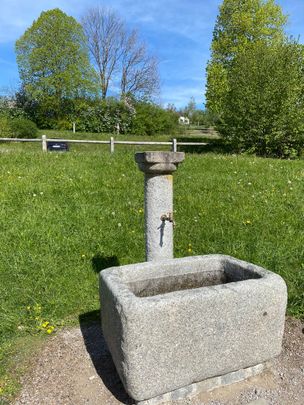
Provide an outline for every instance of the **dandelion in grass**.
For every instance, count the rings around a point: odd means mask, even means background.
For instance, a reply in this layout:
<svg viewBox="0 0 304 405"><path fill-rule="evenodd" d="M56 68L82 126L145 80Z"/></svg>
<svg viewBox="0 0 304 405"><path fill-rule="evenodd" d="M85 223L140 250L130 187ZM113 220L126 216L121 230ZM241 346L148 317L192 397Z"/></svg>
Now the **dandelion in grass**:
<svg viewBox="0 0 304 405"><path fill-rule="evenodd" d="M143 209L141 207L138 211L139 214L142 214L143 213Z"/></svg>
<svg viewBox="0 0 304 405"><path fill-rule="evenodd" d="M51 326L45 331L49 334L53 333L54 329L55 329L54 326Z"/></svg>
<svg viewBox="0 0 304 405"><path fill-rule="evenodd" d="M35 304L33 308L34 311L37 312L41 312L41 308L42 310L41 305L37 304Z"/></svg>
<svg viewBox="0 0 304 405"><path fill-rule="evenodd" d="M244 221L243 220L243 224L247 226L250 225L252 225L252 221L248 219Z"/></svg>

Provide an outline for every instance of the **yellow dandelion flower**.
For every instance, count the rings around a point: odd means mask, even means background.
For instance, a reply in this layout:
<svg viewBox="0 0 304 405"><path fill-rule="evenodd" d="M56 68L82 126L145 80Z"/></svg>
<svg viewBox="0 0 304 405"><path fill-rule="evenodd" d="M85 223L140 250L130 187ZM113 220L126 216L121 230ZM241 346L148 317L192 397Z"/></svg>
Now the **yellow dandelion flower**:
<svg viewBox="0 0 304 405"><path fill-rule="evenodd" d="M47 322L45 322L41 325L44 329L45 328L49 325L49 322L45 321Z"/></svg>
<svg viewBox="0 0 304 405"><path fill-rule="evenodd" d="M40 312L41 310L41 306L39 304L35 304L33 308L34 311L36 312Z"/></svg>
<svg viewBox="0 0 304 405"><path fill-rule="evenodd" d="M242 222L244 223L242 224L247 225L251 225L252 224L251 220L246 220Z"/></svg>

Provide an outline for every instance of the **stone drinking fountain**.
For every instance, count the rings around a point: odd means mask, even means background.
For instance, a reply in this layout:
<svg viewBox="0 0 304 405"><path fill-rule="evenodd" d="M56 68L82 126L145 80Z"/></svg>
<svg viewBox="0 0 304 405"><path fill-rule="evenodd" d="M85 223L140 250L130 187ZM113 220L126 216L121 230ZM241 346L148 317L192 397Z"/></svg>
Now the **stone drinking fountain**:
<svg viewBox="0 0 304 405"><path fill-rule="evenodd" d="M100 290L102 325L103 333L118 373L128 394L139 404L158 404L164 401L175 400L246 379L263 371L268 361L280 353L284 326L287 295L286 284L280 276L256 265L223 255L196 256L173 259L173 187L172 174L184 159L184 154L179 152L147 152L135 154L135 159L145 176L145 190L146 262L107 269L100 272Z"/></svg>

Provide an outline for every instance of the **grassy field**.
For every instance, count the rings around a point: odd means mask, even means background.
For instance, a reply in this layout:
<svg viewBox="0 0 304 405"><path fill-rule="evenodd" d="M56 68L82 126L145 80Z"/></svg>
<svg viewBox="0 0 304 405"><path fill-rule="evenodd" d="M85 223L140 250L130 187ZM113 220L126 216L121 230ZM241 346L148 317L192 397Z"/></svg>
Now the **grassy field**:
<svg viewBox="0 0 304 405"><path fill-rule="evenodd" d="M108 266L144 261L143 175L134 163L134 152L138 147L118 147L112 156L106 147L79 145L71 148L71 152L63 154L54 153L42 154L39 145L0 144L0 258L0 304L1 308L0 337L0 398L11 398L18 388L17 381L22 368L16 367L45 336L51 335L64 325L76 324L80 319L92 319L98 315L98 272ZM261 265L282 275L288 284L289 294L288 313L294 316L304 317L304 207L303 200L304 169L303 161L286 161L225 154L189 153L174 177L175 231L175 257L212 253L224 253Z"/></svg>

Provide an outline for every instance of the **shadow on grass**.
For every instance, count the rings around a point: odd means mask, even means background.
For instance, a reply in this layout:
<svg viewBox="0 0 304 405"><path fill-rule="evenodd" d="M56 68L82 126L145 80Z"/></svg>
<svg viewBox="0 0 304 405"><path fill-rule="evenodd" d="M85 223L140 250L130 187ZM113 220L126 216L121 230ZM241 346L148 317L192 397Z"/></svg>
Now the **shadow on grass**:
<svg viewBox="0 0 304 405"><path fill-rule="evenodd" d="M92 258L92 268L95 273L98 273L106 268L118 266L120 265L118 257L114 255L115 256L104 256L98 253Z"/></svg>
<svg viewBox="0 0 304 405"><path fill-rule="evenodd" d="M209 153L230 154L234 152L232 147L226 143L224 139L220 138L198 137L192 137L186 136L188 137L178 137L176 142L200 142L207 143L207 145L199 146L188 146L184 145L178 146L178 151L189 153Z"/></svg>
<svg viewBox="0 0 304 405"><path fill-rule="evenodd" d="M101 322L100 323L99 311L93 311L79 315L79 322L86 349L89 354L95 369L97 373L102 380L105 386L117 400L126 405L134 404L134 401L128 396L118 375L111 356L102 333Z"/></svg>

